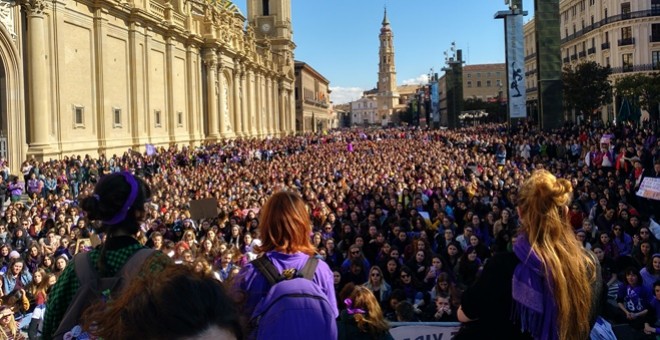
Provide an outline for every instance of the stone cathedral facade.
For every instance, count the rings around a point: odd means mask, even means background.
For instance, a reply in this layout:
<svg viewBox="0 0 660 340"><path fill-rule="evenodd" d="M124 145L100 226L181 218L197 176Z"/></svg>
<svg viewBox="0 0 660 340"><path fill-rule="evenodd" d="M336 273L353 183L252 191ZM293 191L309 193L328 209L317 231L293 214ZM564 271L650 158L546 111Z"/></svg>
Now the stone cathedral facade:
<svg viewBox="0 0 660 340"><path fill-rule="evenodd" d="M145 144L164 145L196 145L225 138L279 136L293 133L295 129L294 66L290 0L249 0L247 17L230 0L18 0L0 2L0 155L6 158L15 173L23 159L30 157L46 160L72 154L118 154L129 148L144 150Z"/></svg>

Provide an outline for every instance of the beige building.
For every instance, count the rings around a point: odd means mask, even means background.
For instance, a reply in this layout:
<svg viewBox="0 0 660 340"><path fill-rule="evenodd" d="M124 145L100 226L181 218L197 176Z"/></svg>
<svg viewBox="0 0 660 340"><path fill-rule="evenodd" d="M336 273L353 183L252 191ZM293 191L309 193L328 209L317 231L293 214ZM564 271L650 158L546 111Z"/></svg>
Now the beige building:
<svg viewBox="0 0 660 340"><path fill-rule="evenodd" d="M464 99L476 99L486 101L491 101L498 98L499 92L502 91L503 98L506 98L507 93L506 68L504 63L497 63L495 64L485 64L467 65L463 67L463 95Z"/></svg>
<svg viewBox="0 0 660 340"><path fill-rule="evenodd" d="M385 10L381 26L379 37L380 44L379 49L379 63L378 80L376 88L370 90L364 91L361 98L355 101L349 103L351 108L351 125L379 125L384 126L389 124L398 123L398 116L400 112L406 109L406 105L415 92L419 85L407 85L397 86L396 81L395 50L393 40L394 37L387 14L387 10Z"/></svg>
<svg viewBox="0 0 660 340"><path fill-rule="evenodd" d="M295 61L295 87L296 131L301 132L313 132L325 130L332 128L336 126L336 117L333 116L333 112L330 105L330 99L329 81L309 65L303 62Z"/></svg>
<svg viewBox="0 0 660 340"><path fill-rule="evenodd" d="M378 103L375 96L363 96L363 97L350 103L351 107L351 125L371 125L380 124L380 120L378 118Z"/></svg>
<svg viewBox="0 0 660 340"><path fill-rule="evenodd" d="M527 111L527 116L532 118L533 120L538 121L538 102L539 98L538 93L538 82L536 54L535 20L533 18L524 24L523 30L524 34L525 72L526 91Z"/></svg>
<svg viewBox="0 0 660 340"><path fill-rule="evenodd" d="M198 0L78 0L24 0L20 2L0 1L0 128L6 139L4 151L13 170L17 169L21 160L31 156L44 159L55 158L74 153L91 154L120 152L128 148L143 149L145 145L193 144L225 138L289 134L295 130L294 71L290 0L247 0L248 12L247 18L228 0L209 2Z"/></svg>
<svg viewBox="0 0 660 340"><path fill-rule="evenodd" d="M594 61L601 65L610 65L612 69L612 82L627 74L638 72L654 72L660 69L660 0L637 1L625 0L561 0L560 4L561 26L561 50L563 66L573 66L584 61ZM535 76L536 61L533 39L534 31L533 20L525 25L526 72ZM618 109L615 105L609 105L602 110L604 120L611 120L616 116ZM535 107L537 95L532 97L533 91L528 91L528 106ZM528 78L528 85L535 82L535 78Z"/></svg>

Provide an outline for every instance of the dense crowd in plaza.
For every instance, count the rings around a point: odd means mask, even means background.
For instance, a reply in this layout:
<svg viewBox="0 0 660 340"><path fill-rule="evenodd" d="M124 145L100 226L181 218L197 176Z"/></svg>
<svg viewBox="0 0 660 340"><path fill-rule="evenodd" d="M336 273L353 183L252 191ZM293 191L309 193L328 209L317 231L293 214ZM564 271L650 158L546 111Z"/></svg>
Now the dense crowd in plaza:
<svg viewBox="0 0 660 340"><path fill-rule="evenodd" d="M94 185L103 175L127 170L144 179L154 193L138 237L141 243L165 253L175 261L212 274L222 282L230 281L240 268L257 257L259 211L271 194L283 190L298 192L304 199L313 224L312 242L317 249L317 256L333 269L336 296L340 309L353 286L363 285L372 290L389 321L455 321L462 292L476 280L485 262L495 253L510 251L519 225L516 208L517 190L534 169L545 168L558 177L570 179L574 192L569 217L577 238L600 259L610 302L601 313L613 321L630 323L637 329L655 333L660 307L660 253L660 242L653 233L652 218L659 210L658 202L635 195L645 177L660 177L660 139L652 129L627 125L587 126L569 125L552 132L538 131L523 123L509 129L504 125L490 124L456 130L381 129L345 130L279 138L230 140L194 147L159 148L151 155L130 150L120 155L108 155L95 159L88 156L72 156L44 162L29 159L22 164L20 174L10 174L8 164L0 164L0 200L9 200L0 223L0 252L3 304L19 304L19 315L31 315L32 320L21 320L24 327L32 323L30 335L34 335L50 289L74 254L89 250L97 240L89 222L78 207L79 198L91 196ZM217 199L217 218L196 219L191 215L190 202L207 198Z"/></svg>

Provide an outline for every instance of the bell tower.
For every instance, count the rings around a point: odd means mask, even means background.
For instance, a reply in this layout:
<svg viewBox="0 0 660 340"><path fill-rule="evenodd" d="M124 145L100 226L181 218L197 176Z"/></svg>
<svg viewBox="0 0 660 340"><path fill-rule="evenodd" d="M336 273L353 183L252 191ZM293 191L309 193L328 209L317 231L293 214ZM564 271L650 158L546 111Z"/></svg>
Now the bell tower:
<svg viewBox="0 0 660 340"><path fill-rule="evenodd" d="M257 38L263 39L268 38L273 45L279 45L292 41L291 8L291 0L247 0L248 22L254 29L257 34Z"/></svg>
<svg viewBox="0 0 660 340"><path fill-rule="evenodd" d="M379 66L377 90L378 119L384 125L392 121L392 115L396 106L399 104L399 95L397 91L395 59L395 53L393 41L393 34L387 14L387 9L385 8L382 24L379 37L380 42L379 55Z"/></svg>

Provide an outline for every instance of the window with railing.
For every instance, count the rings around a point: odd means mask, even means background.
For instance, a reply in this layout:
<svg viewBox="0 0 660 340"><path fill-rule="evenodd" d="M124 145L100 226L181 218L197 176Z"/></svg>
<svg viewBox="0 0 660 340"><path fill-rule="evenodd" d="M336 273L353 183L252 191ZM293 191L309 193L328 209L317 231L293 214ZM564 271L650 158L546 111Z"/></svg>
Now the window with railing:
<svg viewBox="0 0 660 340"><path fill-rule="evenodd" d="M621 10L622 18L624 18L625 19L630 17L631 9L631 7L630 2L624 2L626 3L621 3Z"/></svg>
<svg viewBox="0 0 660 340"><path fill-rule="evenodd" d="M633 70L633 54L631 53L624 53L626 54L622 54L622 71L625 72L632 72Z"/></svg>
<svg viewBox="0 0 660 340"><path fill-rule="evenodd" d="M656 70L660 69L660 51L652 51L652 65L654 70Z"/></svg>
<svg viewBox="0 0 660 340"><path fill-rule="evenodd" d="M622 38L618 41L618 45L621 46L632 45L636 42L632 36L632 27L628 26L626 27L622 27L621 30L621 36Z"/></svg>
<svg viewBox="0 0 660 340"><path fill-rule="evenodd" d="M632 28L631 26L621 27L621 35L622 39L627 39L632 38Z"/></svg>

